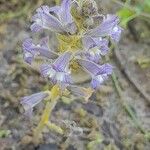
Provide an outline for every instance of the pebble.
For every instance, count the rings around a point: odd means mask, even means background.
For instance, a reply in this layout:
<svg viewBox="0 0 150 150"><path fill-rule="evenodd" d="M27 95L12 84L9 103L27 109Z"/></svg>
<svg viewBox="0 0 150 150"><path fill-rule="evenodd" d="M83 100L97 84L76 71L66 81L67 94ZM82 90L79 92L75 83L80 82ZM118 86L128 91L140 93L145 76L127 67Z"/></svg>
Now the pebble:
<svg viewBox="0 0 150 150"><path fill-rule="evenodd" d="M89 103L83 105L83 108L88 112L98 117L102 117L103 115L103 111L102 107L97 105L94 103L89 102Z"/></svg>
<svg viewBox="0 0 150 150"><path fill-rule="evenodd" d="M42 144L37 148L34 150L59 150L57 145L55 143L51 143L49 144Z"/></svg>
<svg viewBox="0 0 150 150"><path fill-rule="evenodd" d="M31 143L32 141L32 137L28 135L25 135L21 140L21 144L26 145Z"/></svg>

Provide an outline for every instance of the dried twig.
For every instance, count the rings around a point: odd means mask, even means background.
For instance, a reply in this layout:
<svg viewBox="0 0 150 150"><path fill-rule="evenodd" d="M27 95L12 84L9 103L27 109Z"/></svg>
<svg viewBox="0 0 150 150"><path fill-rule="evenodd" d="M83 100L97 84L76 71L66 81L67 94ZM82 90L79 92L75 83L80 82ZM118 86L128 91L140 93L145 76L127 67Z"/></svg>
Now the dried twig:
<svg viewBox="0 0 150 150"><path fill-rule="evenodd" d="M122 71L123 71L127 78L132 84L140 93L148 103L149 105L150 103L150 97L143 89L140 84L137 83L137 82L133 77L129 71L126 67L123 61L122 62L123 59L120 53L118 47L117 49L117 45L114 49L114 54L118 63L120 66Z"/></svg>
<svg viewBox="0 0 150 150"><path fill-rule="evenodd" d="M117 80L115 73L113 73L112 76L112 80L114 84L119 97L119 99L122 105L128 114L132 119L136 127L139 128L139 129L143 134L147 134L146 133L142 126L141 125L141 124L134 114L134 112L133 111L125 101L122 95L122 91Z"/></svg>

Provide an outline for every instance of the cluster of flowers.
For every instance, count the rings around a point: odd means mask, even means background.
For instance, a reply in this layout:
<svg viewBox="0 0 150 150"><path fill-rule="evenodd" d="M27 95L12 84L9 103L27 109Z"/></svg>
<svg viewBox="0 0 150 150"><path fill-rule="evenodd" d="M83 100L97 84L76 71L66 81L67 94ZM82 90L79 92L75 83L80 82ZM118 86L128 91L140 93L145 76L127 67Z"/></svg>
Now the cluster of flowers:
<svg viewBox="0 0 150 150"><path fill-rule="evenodd" d="M76 7L80 7L79 3L75 1L69 0L63 0L60 6L49 7L47 6L42 6L36 10L36 14L32 18L33 23L31 26L31 30L34 32L40 32L41 30L46 29L54 32L58 35L67 37L68 39L72 37L80 37L82 47L78 49L72 51L71 46L70 46L62 52L58 52L52 51L49 47L48 41L48 37L41 39L40 43L36 45L31 38L26 39L23 43L24 61L31 65L33 60L37 56L41 56L45 59L50 59L52 63L46 64L41 65L40 71L43 76L49 78L52 83L60 86L62 90L70 86L74 87L74 91L80 91L79 93L85 97L85 93L81 88L74 85L71 75L72 75L70 62L74 61L88 73L91 77L91 89L95 90L101 86L101 85L108 77L112 72L112 65L108 64L109 63L103 64L101 62L101 57L107 54L109 48L108 44L109 42L109 38L118 43L122 29L119 25L119 20L117 16L109 14L105 16L101 15L103 19L99 25L93 28L88 28L81 33L76 23L71 11L72 5L76 4ZM32 113L33 107L49 95L47 92L41 92L29 96L23 97L21 102L23 105L27 113ZM70 44L68 40L68 45Z"/></svg>

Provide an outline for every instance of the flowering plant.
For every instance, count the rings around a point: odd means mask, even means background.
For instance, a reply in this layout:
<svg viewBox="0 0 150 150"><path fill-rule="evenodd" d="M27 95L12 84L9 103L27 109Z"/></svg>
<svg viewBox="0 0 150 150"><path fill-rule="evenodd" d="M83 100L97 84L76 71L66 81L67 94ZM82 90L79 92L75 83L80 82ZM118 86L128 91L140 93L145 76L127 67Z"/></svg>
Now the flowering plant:
<svg viewBox="0 0 150 150"><path fill-rule="evenodd" d="M49 41L48 37L42 38L39 44L35 44L31 38L26 39L23 43L23 53L25 62L31 65L36 57L40 56L48 62L45 64L41 64L40 71L42 76L49 79L49 80L53 85L51 91L45 91L41 92L28 96L22 98L21 103L23 106L27 115L30 116L32 115L33 107L45 99L46 101L46 106L40 122L38 126L35 131L35 136L39 133L45 125L53 129L62 134L63 134L63 130L59 127L49 121L50 114L57 102L57 101L63 94L66 90L73 92L77 96L84 97L87 101L95 89L96 91L109 76L112 72L113 68L111 64L105 63L102 62L102 58L108 53L109 47L109 38L115 42L119 41L122 28L118 25L120 21L116 15L106 15L99 14L95 1L91 0L78 0L74 1L70 0L63 0L59 6L50 7L46 6L42 6L36 10L36 14L32 18L33 23L31 26L31 31L35 32L39 32L46 29L55 32L58 43L58 47L56 51L52 51L49 47ZM91 86L87 88L76 85L73 80L72 75L74 72L79 73L79 67L86 71L85 72L91 76Z"/></svg>

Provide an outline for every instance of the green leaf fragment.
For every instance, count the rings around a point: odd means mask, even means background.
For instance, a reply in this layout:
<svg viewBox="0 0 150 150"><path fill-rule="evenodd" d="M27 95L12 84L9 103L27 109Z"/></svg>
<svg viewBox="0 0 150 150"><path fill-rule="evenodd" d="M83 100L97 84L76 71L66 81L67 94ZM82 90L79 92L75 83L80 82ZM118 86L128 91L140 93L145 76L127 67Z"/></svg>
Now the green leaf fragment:
<svg viewBox="0 0 150 150"><path fill-rule="evenodd" d="M121 22L121 25L124 27L126 27L128 22L134 18L135 18L136 14L136 12L132 11L127 8L123 8L117 12L117 14L120 18Z"/></svg>
<svg viewBox="0 0 150 150"><path fill-rule="evenodd" d="M10 130L0 130L0 138L7 137L8 137L11 132Z"/></svg>

